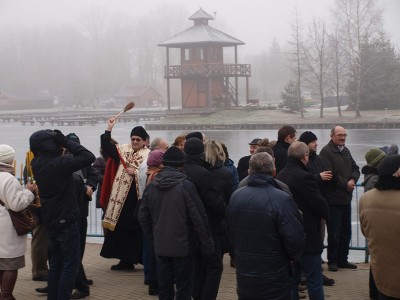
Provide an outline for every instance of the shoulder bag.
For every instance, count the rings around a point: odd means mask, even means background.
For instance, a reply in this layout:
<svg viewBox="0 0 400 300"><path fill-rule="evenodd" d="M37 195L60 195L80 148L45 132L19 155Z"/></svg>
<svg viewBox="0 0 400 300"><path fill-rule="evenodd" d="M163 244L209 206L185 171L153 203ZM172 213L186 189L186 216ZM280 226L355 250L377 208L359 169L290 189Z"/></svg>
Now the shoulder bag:
<svg viewBox="0 0 400 300"><path fill-rule="evenodd" d="M16 212L10 209L7 209L14 227L18 235L21 236L31 232L38 222L38 217L29 210L26 208L21 211L17 212ZM4 206L5 206L4 202L0 200L0 204Z"/></svg>

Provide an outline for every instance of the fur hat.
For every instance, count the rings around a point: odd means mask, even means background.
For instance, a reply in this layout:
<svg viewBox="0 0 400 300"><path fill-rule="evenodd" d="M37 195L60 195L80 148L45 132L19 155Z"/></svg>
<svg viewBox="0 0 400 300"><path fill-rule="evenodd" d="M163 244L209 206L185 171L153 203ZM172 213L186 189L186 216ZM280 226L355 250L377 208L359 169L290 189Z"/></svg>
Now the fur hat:
<svg viewBox="0 0 400 300"><path fill-rule="evenodd" d="M385 152L377 148L371 148L365 155L365 159L368 165L372 167L377 168L379 164L385 157Z"/></svg>
<svg viewBox="0 0 400 300"><path fill-rule="evenodd" d="M53 130L52 130L46 129L48 130L40 130L35 132L31 135L29 140L30 146L31 151L36 155L39 153L59 153L60 151L60 146L55 138L55 134Z"/></svg>
<svg viewBox="0 0 400 300"><path fill-rule="evenodd" d="M147 165L150 166L155 166L157 167L161 165L162 163L164 152L158 149L155 149L150 152L147 159Z"/></svg>
<svg viewBox="0 0 400 300"><path fill-rule="evenodd" d="M190 140L189 139L194 137L195 138L199 139L199 140L203 141L203 136L201 132L192 132L188 134L187 134L185 138L186 140Z"/></svg>
<svg viewBox="0 0 400 300"><path fill-rule="evenodd" d="M138 136L144 140L146 140L148 136L148 135L145 129L141 126L137 126L133 128L130 135L131 137L134 136Z"/></svg>
<svg viewBox="0 0 400 300"><path fill-rule="evenodd" d="M78 136L74 133L68 133L70 134L66 135L66 138L69 140L71 140L79 144L80 144L80 140Z"/></svg>
<svg viewBox="0 0 400 300"><path fill-rule="evenodd" d="M184 162L184 155L180 149L177 147L173 146L169 148L168 149L164 154L162 160L163 165L168 166L172 166L179 167L183 166ZM194 139L199 140L196 138L191 138Z"/></svg>
<svg viewBox="0 0 400 300"><path fill-rule="evenodd" d="M318 140L316 135L312 132L310 131L306 131L302 133L299 138L299 141L305 143L307 145L312 142Z"/></svg>
<svg viewBox="0 0 400 300"><path fill-rule="evenodd" d="M378 175L381 176L392 176L400 167L400 155L394 154L393 155L389 155L384 158L380 163L377 169L378 171Z"/></svg>
<svg viewBox="0 0 400 300"><path fill-rule="evenodd" d="M0 161L1 163L10 164L13 162L15 155L15 151L11 146L4 144L0 144Z"/></svg>
<svg viewBox="0 0 400 300"><path fill-rule="evenodd" d="M184 153L190 155L202 155L204 152L204 145L202 141L197 138L193 137L192 137L185 142L184 147Z"/></svg>
<svg viewBox="0 0 400 300"><path fill-rule="evenodd" d="M257 138L253 139L249 144L250 145L258 145L258 143L263 139Z"/></svg>

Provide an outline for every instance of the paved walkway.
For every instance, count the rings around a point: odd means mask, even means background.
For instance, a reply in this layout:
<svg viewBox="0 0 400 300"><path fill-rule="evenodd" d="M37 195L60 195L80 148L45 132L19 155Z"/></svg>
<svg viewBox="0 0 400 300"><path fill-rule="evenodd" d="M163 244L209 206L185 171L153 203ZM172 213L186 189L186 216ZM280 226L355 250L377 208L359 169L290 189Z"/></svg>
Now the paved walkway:
<svg viewBox="0 0 400 300"><path fill-rule="evenodd" d="M91 288L91 294L88 300L100 300L150 299L154 300L158 297L148 295L148 287L143 284L143 269L140 264L134 272L120 271L110 271L110 265L117 263L117 260L109 259L105 259L99 256L101 245L99 244L87 243L84 264L88 278L93 279L94 284ZM329 277L335 279L336 285L332 287L325 287L325 291L326 299L344 300L348 299L355 300L369 299L368 294L368 280L369 268L368 264L359 264L357 270L347 270L341 269L337 272L323 271ZM45 286L46 282L37 282L31 280L31 268L30 249L28 244L28 251L26 257L26 267L20 270L14 293L16 300L31 300L33 299L42 300L46 299L45 295L35 292L35 288ZM224 261L224 271L220 288L218 299L223 300L228 300L237 299L236 288L235 270L229 266L229 256L226 255Z"/></svg>

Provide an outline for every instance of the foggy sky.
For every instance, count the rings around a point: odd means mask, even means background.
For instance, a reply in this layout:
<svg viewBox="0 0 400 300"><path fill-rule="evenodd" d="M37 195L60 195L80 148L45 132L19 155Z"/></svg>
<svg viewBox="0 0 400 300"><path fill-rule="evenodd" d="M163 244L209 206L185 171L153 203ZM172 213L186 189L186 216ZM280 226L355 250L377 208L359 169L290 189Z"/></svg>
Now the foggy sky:
<svg viewBox="0 0 400 300"><path fill-rule="evenodd" d="M157 0L46 0L0 0L0 26L3 28L23 26L33 27L37 26L46 27L61 23L77 23L78 16L96 6L104 7L111 13L120 11L131 14L133 18L137 16L149 15L152 9L163 3L182 5L188 12L187 18L201 7L212 16L216 11L216 21L211 21L210 25L227 33L247 43L241 48L243 52L254 54L268 49L273 38L277 39L282 46L290 39L290 24L293 19L293 10L296 4L304 21L308 21L314 16L330 17L329 7L333 4L333 0L253 0L242 1L222 0L171 0L165 1ZM381 6L385 9L384 18L385 29L389 33L396 48L400 50L400 0L380 0ZM188 27L192 26L192 22L187 20Z"/></svg>

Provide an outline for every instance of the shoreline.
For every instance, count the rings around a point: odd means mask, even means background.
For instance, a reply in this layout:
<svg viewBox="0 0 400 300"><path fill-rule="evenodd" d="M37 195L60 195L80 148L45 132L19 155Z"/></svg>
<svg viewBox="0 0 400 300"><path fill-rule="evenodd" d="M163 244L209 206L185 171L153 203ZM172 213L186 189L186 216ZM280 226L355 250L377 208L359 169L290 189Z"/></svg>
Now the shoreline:
<svg viewBox="0 0 400 300"><path fill-rule="evenodd" d="M400 110L361 111L361 117L355 117L355 112L346 110L342 107L342 117L338 116L337 108L333 107L324 109L324 117L320 118L319 108L307 108L302 119L299 112L287 112L279 110L269 110L262 107L233 107L227 109L221 108L217 109L197 110L193 109L164 111L157 110L147 111L133 109L119 117L120 122L142 124L148 130L259 130L273 130L278 129L284 125L290 125L298 129L329 129L337 125L350 129L400 129ZM0 123L12 122L26 125L38 123L43 126L47 124L60 126L77 125L82 126L98 124L104 122L115 112L111 111L96 110L84 108L77 111L53 111L49 110L2 112Z"/></svg>
<svg viewBox="0 0 400 300"><path fill-rule="evenodd" d="M340 125L349 129L396 129L400 128L400 110L368 111L362 111L360 117L355 117L355 112L342 109L342 117L338 116L337 108L328 108L324 110L324 118L319 118L319 108L308 109L304 114L302 119L300 113L290 113L277 110L272 110L249 108L237 108L235 109L221 110L205 115L190 115L192 116L178 115L170 116L161 120L145 123L145 127L149 130L251 130L278 129L284 125L290 125L298 129L330 129L336 125Z"/></svg>

